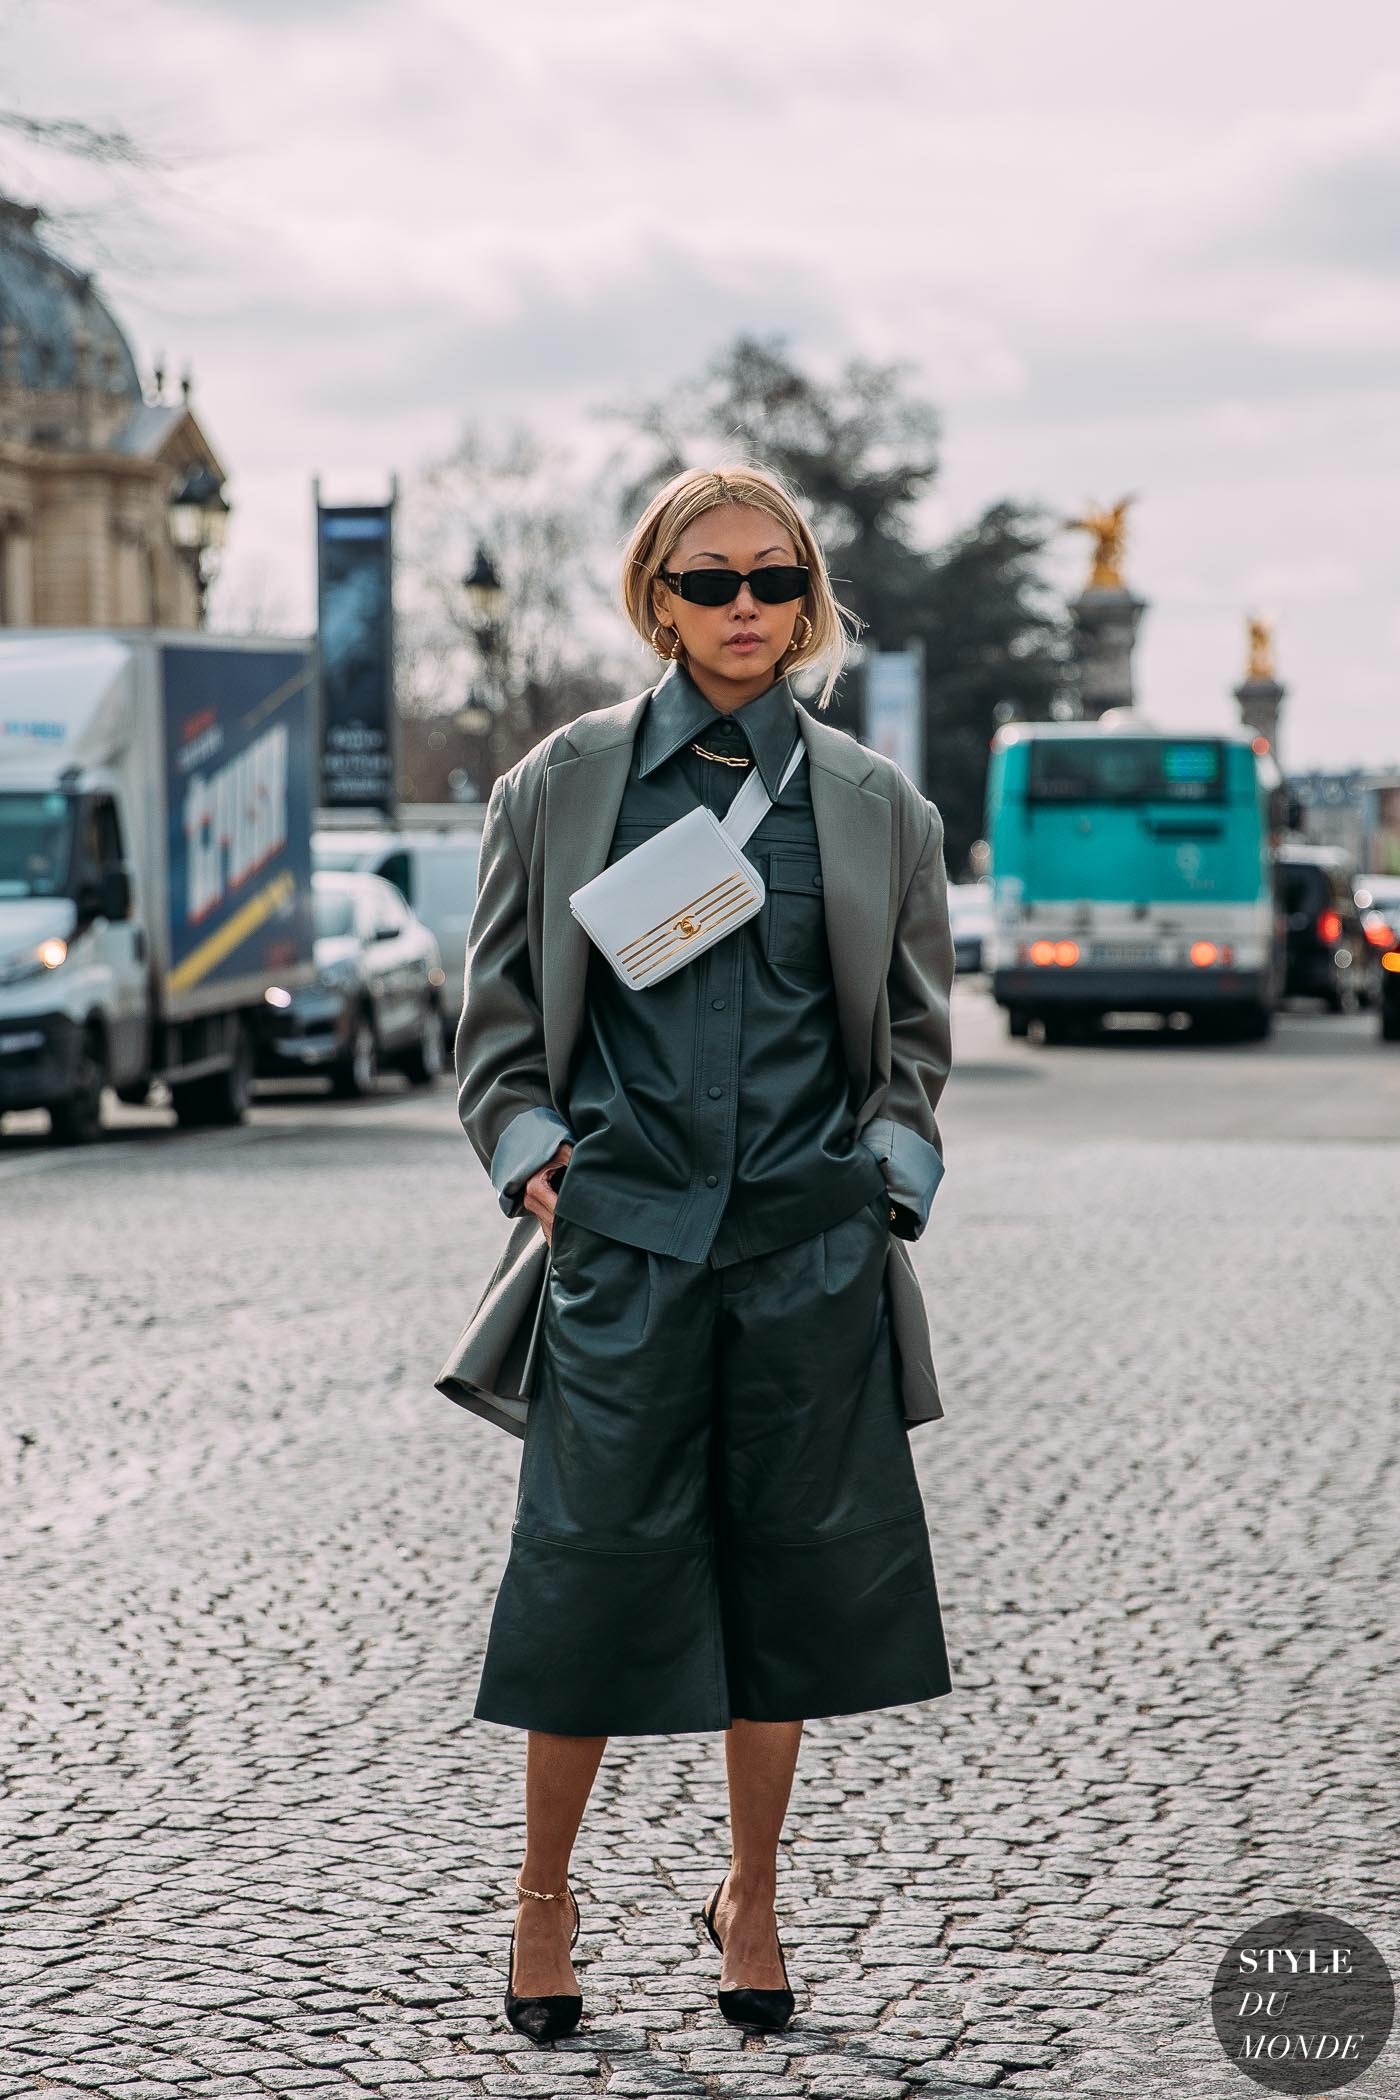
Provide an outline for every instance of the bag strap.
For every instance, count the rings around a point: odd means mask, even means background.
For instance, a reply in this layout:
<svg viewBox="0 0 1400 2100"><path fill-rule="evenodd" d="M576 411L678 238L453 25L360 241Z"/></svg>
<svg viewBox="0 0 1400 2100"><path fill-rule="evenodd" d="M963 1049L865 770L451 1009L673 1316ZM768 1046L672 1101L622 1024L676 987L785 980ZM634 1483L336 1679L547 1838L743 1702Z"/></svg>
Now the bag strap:
<svg viewBox="0 0 1400 2100"><path fill-rule="evenodd" d="M741 850L773 804L768 794L756 764L750 774L737 793L721 825ZM795 747L786 764L779 781L778 794L782 793L805 756L805 743L799 731Z"/></svg>

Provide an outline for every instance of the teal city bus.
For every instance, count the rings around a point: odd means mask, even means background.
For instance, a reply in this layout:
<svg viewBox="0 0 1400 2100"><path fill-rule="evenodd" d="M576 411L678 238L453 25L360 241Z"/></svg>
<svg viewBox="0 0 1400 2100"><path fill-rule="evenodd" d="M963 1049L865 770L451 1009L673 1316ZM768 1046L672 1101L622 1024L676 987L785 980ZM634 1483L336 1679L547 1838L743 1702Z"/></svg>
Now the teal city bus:
<svg viewBox="0 0 1400 2100"><path fill-rule="evenodd" d="M1039 1020L1047 1040L1062 1039L1112 1012L1183 1013L1212 1034L1258 1039L1268 1035L1282 986L1272 853L1285 790L1267 741L1244 730L1190 734L1162 732L1132 710L1116 709L1095 721L1007 723L997 730L990 751L985 828L994 913L989 965L993 997L1006 1009L1010 1034L1023 1035Z"/></svg>

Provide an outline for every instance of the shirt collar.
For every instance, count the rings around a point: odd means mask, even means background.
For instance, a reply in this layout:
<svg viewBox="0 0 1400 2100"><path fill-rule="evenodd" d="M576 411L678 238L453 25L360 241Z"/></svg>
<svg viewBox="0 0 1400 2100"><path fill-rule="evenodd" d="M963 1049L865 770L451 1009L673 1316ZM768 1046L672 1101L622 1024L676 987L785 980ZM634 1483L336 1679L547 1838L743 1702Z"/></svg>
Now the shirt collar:
<svg viewBox="0 0 1400 2100"><path fill-rule="evenodd" d="M642 747L639 774L642 779L694 738L728 720L739 725L770 798L777 800L781 775L799 730L795 697L786 678L779 679L764 692L729 714L712 706L681 662L673 660L652 692L641 729Z"/></svg>

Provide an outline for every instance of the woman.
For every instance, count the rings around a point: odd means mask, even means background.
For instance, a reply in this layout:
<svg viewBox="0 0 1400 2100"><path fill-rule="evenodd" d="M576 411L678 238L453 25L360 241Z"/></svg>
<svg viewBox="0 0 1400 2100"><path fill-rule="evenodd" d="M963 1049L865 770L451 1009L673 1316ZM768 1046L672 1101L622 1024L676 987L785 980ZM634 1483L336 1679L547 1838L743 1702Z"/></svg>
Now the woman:
<svg viewBox="0 0 1400 2100"><path fill-rule="evenodd" d="M442 1389L525 1438L511 1550L492 1618L475 1716L526 1730L526 1836L505 2006L514 2026L542 2042L576 2025L582 2003L569 1957L579 1919L567 1879L573 1843L608 1735L724 1730L731 1813L732 1863L700 1915L722 1956L718 2005L731 2021L777 2029L794 2011L775 1915L776 1856L805 1718L936 1698L950 1689L940 1610L907 1427L941 1414L921 1298L903 1242L921 1233L943 1165L934 1111L950 1068L948 1002L953 970L939 814L895 767L797 705L789 674L823 660L827 706L847 642L819 544L780 478L748 465L678 473L649 504L626 548L623 593L628 618L668 666L654 689L555 731L494 786L487 812L457 1059L460 1118L518 1230ZM721 818L755 769L771 802L745 849L766 882L763 909L660 981L635 990L592 945L568 905L583 883L701 805ZM538 1256L537 1311L522 1310L524 1265Z"/></svg>

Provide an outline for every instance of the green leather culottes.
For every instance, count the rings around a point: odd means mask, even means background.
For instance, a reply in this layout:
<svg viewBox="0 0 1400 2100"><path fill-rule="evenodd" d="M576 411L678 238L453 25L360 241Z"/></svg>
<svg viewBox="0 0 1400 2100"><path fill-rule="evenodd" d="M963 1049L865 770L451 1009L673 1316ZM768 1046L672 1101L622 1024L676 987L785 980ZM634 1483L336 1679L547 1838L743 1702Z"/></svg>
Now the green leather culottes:
<svg viewBox="0 0 1400 2100"><path fill-rule="evenodd" d="M478 1719L569 1735L646 1734L725 1729L734 1717L771 1722L858 1711L939 1697L951 1687L927 1526L903 1418L884 1289L888 1201L883 1195L823 1233L723 1268L647 1253L571 1221L556 1220L535 1390L530 1403L509 1558L494 1610L474 1712Z"/></svg>

